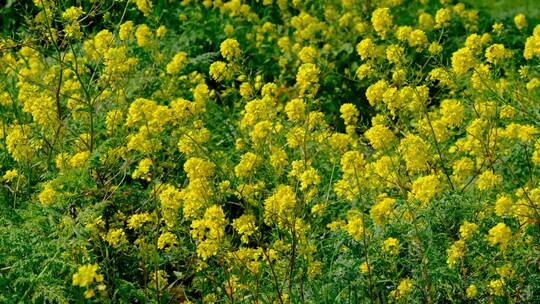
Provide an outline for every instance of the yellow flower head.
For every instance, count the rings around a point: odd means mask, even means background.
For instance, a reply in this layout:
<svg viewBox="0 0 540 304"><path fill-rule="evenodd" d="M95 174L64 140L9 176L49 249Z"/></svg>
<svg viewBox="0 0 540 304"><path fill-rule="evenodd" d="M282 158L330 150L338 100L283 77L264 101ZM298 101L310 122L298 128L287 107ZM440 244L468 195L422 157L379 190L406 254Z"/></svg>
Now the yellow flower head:
<svg viewBox="0 0 540 304"><path fill-rule="evenodd" d="M229 61L233 61L239 58L241 54L240 46L237 40L232 38L230 38L223 41L220 46L220 51L222 56Z"/></svg>
<svg viewBox="0 0 540 304"><path fill-rule="evenodd" d="M399 252L399 241L396 239L392 237L388 238L383 242L383 248L384 252L389 254L392 255L397 255Z"/></svg>

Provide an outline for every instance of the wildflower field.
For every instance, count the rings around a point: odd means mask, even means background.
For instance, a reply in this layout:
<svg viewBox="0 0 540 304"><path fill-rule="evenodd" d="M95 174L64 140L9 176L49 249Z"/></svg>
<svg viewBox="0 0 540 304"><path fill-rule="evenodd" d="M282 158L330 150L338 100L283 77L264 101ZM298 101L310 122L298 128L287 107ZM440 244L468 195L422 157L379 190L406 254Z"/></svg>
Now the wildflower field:
<svg viewBox="0 0 540 304"><path fill-rule="evenodd" d="M540 303L540 24L540 1L518 1L394 0L180 0L5 0L0 7L0 303L526 303Z"/></svg>

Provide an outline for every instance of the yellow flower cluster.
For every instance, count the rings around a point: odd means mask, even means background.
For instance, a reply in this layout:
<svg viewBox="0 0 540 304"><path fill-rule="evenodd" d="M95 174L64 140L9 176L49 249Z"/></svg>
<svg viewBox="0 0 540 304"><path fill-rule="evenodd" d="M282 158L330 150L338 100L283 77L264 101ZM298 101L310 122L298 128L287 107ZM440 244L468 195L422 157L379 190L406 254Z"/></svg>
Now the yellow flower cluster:
<svg viewBox="0 0 540 304"><path fill-rule="evenodd" d="M232 39L230 38L223 41L220 46L220 51L222 56L229 61L233 61L237 59L241 54L240 45L236 39Z"/></svg>
<svg viewBox="0 0 540 304"><path fill-rule="evenodd" d="M105 290L106 286L102 283L104 279L104 275L96 273L100 267L96 264L88 264L79 267L76 273L74 273L72 279L72 283L74 286L87 287L95 283L101 283L97 287L98 290L101 291ZM88 288L85 292L84 295L86 299L93 297L95 293L92 288Z"/></svg>
<svg viewBox="0 0 540 304"><path fill-rule="evenodd" d="M175 74L177 73L182 69L185 64L187 60L187 53L185 52L177 52L173 57L170 63L166 65L166 70L168 74Z"/></svg>

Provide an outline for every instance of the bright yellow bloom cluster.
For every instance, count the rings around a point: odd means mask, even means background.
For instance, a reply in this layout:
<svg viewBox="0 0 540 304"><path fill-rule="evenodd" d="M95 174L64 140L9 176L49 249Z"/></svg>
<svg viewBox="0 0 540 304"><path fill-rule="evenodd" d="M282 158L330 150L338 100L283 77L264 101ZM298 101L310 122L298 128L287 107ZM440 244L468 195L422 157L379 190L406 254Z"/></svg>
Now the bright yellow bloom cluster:
<svg viewBox="0 0 540 304"><path fill-rule="evenodd" d="M406 279L401 280L399 284L396 289L391 292L390 295L395 298L403 298L413 291L414 285L415 282L411 279L410 278L406 278Z"/></svg>
<svg viewBox="0 0 540 304"><path fill-rule="evenodd" d="M503 44L493 44L486 49L485 57L486 57L487 62L495 64L499 63L502 60L511 57L511 53L507 50Z"/></svg>
<svg viewBox="0 0 540 304"><path fill-rule="evenodd" d="M512 233L511 228L507 227L505 223L499 223L489 230L487 239L491 245L499 245L501 249L505 249L510 241L512 237Z"/></svg>
<svg viewBox="0 0 540 304"><path fill-rule="evenodd" d="M524 51L524 55L525 59L529 60L535 57L539 57L540 59L540 25L537 25L534 30L533 35L526 40Z"/></svg>
<svg viewBox="0 0 540 304"><path fill-rule="evenodd" d="M103 275L97 274L97 271L99 268L97 264L90 264L81 266L78 270L77 273L73 274L73 285L83 287L85 287L91 284L95 281L100 283L103 279Z"/></svg>
<svg viewBox="0 0 540 304"><path fill-rule="evenodd" d="M225 226L227 225L227 221L221 207L214 205L207 208L202 219L194 220L191 225L191 235L200 242L197 246L197 254L204 260L209 259L207 258L217 255L220 244L223 240L225 233Z"/></svg>
<svg viewBox="0 0 540 304"><path fill-rule="evenodd" d="M371 22L375 31L380 35L383 37L392 29L393 25L393 19L389 8L377 8L373 13L371 18Z"/></svg>
<svg viewBox="0 0 540 304"><path fill-rule="evenodd" d="M466 244L464 240L459 240L450 245L447 251L448 254L447 263L450 268L454 267L456 263L464 257L466 248Z"/></svg>
<svg viewBox="0 0 540 304"><path fill-rule="evenodd" d="M145 16L149 16L149 14L152 8L152 4L151 0L136 0L135 2L137 7L144 15Z"/></svg>
<svg viewBox="0 0 540 304"><path fill-rule="evenodd" d="M256 154L251 152L247 152L241 156L240 162L235 166L234 171L236 176L242 178L249 177L257 168L261 162L261 159Z"/></svg>
<svg viewBox="0 0 540 304"><path fill-rule="evenodd" d="M229 61L233 61L238 59L239 58L241 54L240 45L236 39L235 39L230 38L223 41L220 46L220 51L222 56Z"/></svg>
<svg viewBox="0 0 540 304"><path fill-rule="evenodd" d="M46 184L42 191L39 193L38 198L41 203L45 205L50 205L54 204L57 200L58 193L56 192L50 183L49 183L47 184Z"/></svg>
<svg viewBox="0 0 540 304"><path fill-rule="evenodd" d="M108 242L113 248L115 248L127 243L127 241L125 233L123 229L121 228L117 228L113 229L110 229L104 238L104 240Z"/></svg>
<svg viewBox="0 0 540 304"><path fill-rule="evenodd" d="M299 67L298 72L296 76L296 80L298 89L301 96L305 95L309 96L313 96L317 93L318 89L319 75L320 71L316 65L312 63L305 63Z"/></svg>
<svg viewBox="0 0 540 304"><path fill-rule="evenodd" d="M370 215L373 221L377 225L382 225L386 223L394 217L395 199L384 196L383 195L378 202L371 207L370 211Z"/></svg>
<svg viewBox="0 0 540 304"><path fill-rule="evenodd" d="M148 47L151 45L152 41L152 37L153 35L151 30L146 24L142 24L137 26L135 33L136 40L139 47Z"/></svg>
<svg viewBox="0 0 540 304"><path fill-rule="evenodd" d="M87 287L93 284L94 282L99 283L103 282L104 278L103 274L98 274L97 272L99 268L97 264L88 264L79 267L76 273L73 274L72 281L72 285L77 286L83 287ZM90 298L94 296L94 291L91 287L84 292L85 298ZM103 284L98 284L97 289L101 291L105 290L106 286Z"/></svg>
<svg viewBox="0 0 540 304"><path fill-rule="evenodd" d="M151 217L149 213L145 212L144 213L140 213L132 215L129 219L128 222L128 227L131 229L136 229L140 228L146 223L151 221Z"/></svg>
<svg viewBox="0 0 540 304"><path fill-rule="evenodd" d="M83 7L76 7L72 6L68 8L62 13L62 18L67 21L70 22L76 21L84 12L82 8Z"/></svg>
<svg viewBox="0 0 540 304"><path fill-rule="evenodd" d="M278 226L282 228L289 224L293 221L297 204L295 192L293 191L292 187L285 185L279 185L275 190L273 194L264 201L264 219L266 224L270 225L277 223Z"/></svg>
<svg viewBox="0 0 540 304"><path fill-rule="evenodd" d="M413 197L421 202L423 206L427 205L433 197L439 193L441 184L438 177L434 175L429 175L420 177L413 182L412 187L411 193L412 197Z"/></svg>
<svg viewBox="0 0 540 304"><path fill-rule="evenodd" d="M255 216L251 215L244 214L238 218L233 221L233 226L234 228L241 237L241 241L244 243L248 243L249 241L249 237L255 233L257 231L256 220Z"/></svg>
<svg viewBox="0 0 540 304"><path fill-rule="evenodd" d="M226 63L222 61L217 61L213 63L212 63L210 67L209 74L213 79L219 82L223 81L228 80L232 77L232 75L231 71Z"/></svg>
<svg viewBox="0 0 540 304"><path fill-rule="evenodd" d="M500 178L490 170L487 170L478 176L478 180L476 181L476 185L479 190L488 190L492 189L497 186L500 182Z"/></svg>
<svg viewBox="0 0 540 304"><path fill-rule="evenodd" d="M399 252L399 242L397 239L390 237L391 238L387 238L383 243L383 249L385 253L392 255L397 255Z"/></svg>
<svg viewBox="0 0 540 304"><path fill-rule="evenodd" d="M159 236L157 244L157 248L160 249L165 249L169 250L178 243L175 235L170 232L164 232Z"/></svg>
<svg viewBox="0 0 540 304"><path fill-rule="evenodd" d="M174 56L169 64L167 64L166 69L167 73L170 74L175 74L179 72L184 66L187 60L187 53L185 52L179 52L174 55Z"/></svg>
<svg viewBox="0 0 540 304"><path fill-rule="evenodd" d="M478 294L478 289L476 285L475 284L471 284L471 285L467 287L466 292L466 294L467 298L471 299L475 298Z"/></svg>

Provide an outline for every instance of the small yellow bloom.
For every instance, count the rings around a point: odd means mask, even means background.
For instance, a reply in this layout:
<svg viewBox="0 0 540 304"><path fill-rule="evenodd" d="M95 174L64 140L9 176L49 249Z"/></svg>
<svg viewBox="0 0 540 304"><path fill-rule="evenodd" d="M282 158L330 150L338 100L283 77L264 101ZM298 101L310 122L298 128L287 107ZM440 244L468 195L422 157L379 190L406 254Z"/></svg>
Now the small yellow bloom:
<svg viewBox="0 0 540 304"><path fill-rule="evenodd" d="M220 51L222 56L229 61L233 61L239 58L241 54L240 46L237 40L232 38L230 38L223 41L220 46Z"/></svg>
<svg viewBox="0 0 540 304"><path fill-rule="evenodd" d="M466 294L467 298L472 299L476 297L478 293L478 290L476 285L475 284L471 284L466 290Z"/></svg>
<svg viewBox="0 0 540 304"><path fill-rule="evenodd" d="M383 251L391 255L397 255L399 252L399 242L397 239L390 237L383 242Z"/></svg>

